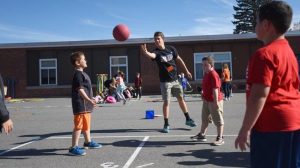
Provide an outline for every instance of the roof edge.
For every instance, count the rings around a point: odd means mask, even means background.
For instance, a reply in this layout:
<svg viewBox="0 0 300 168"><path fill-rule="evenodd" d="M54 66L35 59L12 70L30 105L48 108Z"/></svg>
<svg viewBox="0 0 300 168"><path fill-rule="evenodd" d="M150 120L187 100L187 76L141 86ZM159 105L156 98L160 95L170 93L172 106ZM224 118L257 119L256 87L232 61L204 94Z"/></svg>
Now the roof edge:
<svg viewBox="0 0 300 168"><path fill-rule="evenodd" d="M43 48L64 47L71 47L92 46L97 46L118 45L143 44L144 43L153 43L153 38L132 38L123 42L119 42L113 39L102 40L98 40L76 41L72 41L50 42L42 42L20 43L4 43L0 44L0 49L27 48ZM210 35L188 36L182 36L166 37L165 40L167 42L185 42L206 41L228 40L248 39L252 39L256 38L256 37L255 33L248 33L244 34L230 34ZM286 33L287 38L288 37L293 36L300 36L300 31L293 31Z"/></svg>

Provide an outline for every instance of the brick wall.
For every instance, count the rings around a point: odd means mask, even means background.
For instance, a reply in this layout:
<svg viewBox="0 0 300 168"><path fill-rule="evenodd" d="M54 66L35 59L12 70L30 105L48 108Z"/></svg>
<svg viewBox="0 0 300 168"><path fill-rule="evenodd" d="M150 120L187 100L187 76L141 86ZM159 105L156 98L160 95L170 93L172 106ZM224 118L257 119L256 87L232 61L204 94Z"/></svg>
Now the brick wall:
<svg viewBox="0 0 300 168"><path fill-rule="evenodd" d="M15 88L15 97L22 97L26 95L24 91L27 84L26 77L26 68L26 50L24 49L0 49L0 72L5 81L5 79L10 79L15 80L16 87Z"/></svg>

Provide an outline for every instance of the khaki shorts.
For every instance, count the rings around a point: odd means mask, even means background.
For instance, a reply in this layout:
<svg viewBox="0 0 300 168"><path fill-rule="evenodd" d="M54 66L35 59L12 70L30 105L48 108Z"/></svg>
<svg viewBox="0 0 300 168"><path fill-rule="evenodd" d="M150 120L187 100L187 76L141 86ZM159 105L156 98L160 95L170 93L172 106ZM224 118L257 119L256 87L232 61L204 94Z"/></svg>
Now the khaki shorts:
<svg viewBox="0 0 300 168"><path fill-rule="evenodd" d="M162 98L164 101L170 101L171 97L171 92L172 94L172 95L176 97L176 98L181 97L183 96L183 92L182 87L179 83L178 80L176 80L172 82L161 82L160 85L161 92Z"/></svg>
<svg viewBox="0 0 300 168"><path fill-rule="evenodd" d="M81 114L78 114L74 115L74 128L75 130L90 131L91 119L91 113L85 113Z"/></svg>
<svg viewBox="0 0 300 168"><path fill-rule="evenodd" d="M209 123L209 119L210 115L213 121L216 126L220 126L224 125L223 112L223 100L219 101L218 103L219 109L215 109L213 102L211 102L203 100L202 115L202 122L205 123Z"/></svg>

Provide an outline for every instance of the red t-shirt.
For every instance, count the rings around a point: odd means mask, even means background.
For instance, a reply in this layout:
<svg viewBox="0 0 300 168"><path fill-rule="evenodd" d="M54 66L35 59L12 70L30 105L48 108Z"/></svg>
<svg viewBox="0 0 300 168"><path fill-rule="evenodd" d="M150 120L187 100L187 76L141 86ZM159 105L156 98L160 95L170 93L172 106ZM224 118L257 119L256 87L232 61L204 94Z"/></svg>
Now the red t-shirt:
<svg viewBox="0 0 300 168"><path fill-rule="evenodd" d="M218 74L215 70L205 73L205 74L203 78L202 88L203 92L202 96L204 100L212 102L213 100L214 102L213 95L213 90L216 88L218 88L218 101L222 100L223 98L223 96L221 92L220 93L221 82L220 78Z"/></svg>
<svg viewBox="0 0 300 168"><path fill-rule="evenodd" d="M247 88L246 86L247 97L249 97L252 84L262 84L270 87L270 91L262 111L254 127L255 130L264 132L287 131L291 131L300 129L300 101L299 86L298 65L297 60L292 50L289 45L287 40L281 39L282 40L277 40L265 46L257 51L250 59L247 71Z"/></svg>

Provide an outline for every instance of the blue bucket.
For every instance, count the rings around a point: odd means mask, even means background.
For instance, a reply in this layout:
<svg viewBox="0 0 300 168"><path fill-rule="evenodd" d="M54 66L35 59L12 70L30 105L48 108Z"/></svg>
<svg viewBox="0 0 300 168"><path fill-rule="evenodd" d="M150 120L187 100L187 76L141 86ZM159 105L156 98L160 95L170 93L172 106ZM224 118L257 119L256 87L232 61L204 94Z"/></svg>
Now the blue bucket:
<svg viewBox="0 0 300 168"><path fill-rule="evenodd" d="M147 109L145 118L148 119L154 119L154 110L148 110Z"/></svg>

